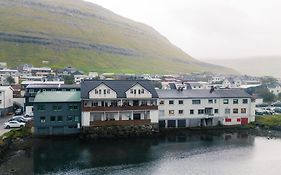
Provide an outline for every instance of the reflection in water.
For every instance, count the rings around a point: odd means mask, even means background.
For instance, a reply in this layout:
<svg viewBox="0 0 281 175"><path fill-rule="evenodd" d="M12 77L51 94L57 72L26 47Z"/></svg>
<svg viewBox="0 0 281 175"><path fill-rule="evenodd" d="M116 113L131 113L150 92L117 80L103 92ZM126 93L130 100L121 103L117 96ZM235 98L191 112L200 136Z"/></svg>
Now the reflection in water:
<svg viewBox="0 0 281 175"><path fill-rule="evenodd" d="M208 154L212 152L217 152L221 150L243 147L253 146L255 137L244 133L241 132L237 133L190 133L172 134L152 139L116 140L88 141L81 141L78 139L41 139L36 141L33 149L34 171L35 174L56 173L81 174L103 174L107 173L112 174L125 174L136 173L140 174L163 173L163 172L154 167L159 167L163 162L180 161L184 161L194 155ZM169 164L164 166L169 166Z"/></svg>

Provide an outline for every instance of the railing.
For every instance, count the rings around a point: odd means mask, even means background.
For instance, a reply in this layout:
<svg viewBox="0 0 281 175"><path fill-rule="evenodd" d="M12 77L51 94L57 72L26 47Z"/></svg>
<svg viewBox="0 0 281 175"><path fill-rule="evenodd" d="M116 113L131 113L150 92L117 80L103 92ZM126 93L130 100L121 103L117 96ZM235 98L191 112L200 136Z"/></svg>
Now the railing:
<svg viewBox="0 0 281 175"><path fill-rule="evenodd" d="M103 107L99 106L95 107L83 107L83 111L85 112L104 111L114 111L131 110L158 110L158 106L156 105L154 106L124 106L108 107Z"/></svg>
<svg viewBox="0 0 281 175"><path fill-rule="evenodd" d="M117 120L101 121L90 121L90 125L91 127L108 126L116 126L133 125L144 125L152 123L150 119L145 119L143 120Z"/></svg>

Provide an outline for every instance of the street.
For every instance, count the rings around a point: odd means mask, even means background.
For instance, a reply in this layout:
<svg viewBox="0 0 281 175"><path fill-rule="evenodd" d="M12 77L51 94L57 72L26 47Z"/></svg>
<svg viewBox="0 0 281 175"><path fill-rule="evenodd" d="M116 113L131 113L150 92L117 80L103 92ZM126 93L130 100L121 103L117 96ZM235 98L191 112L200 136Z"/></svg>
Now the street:
<svg viewBox="0 0 281 175"><path fill-rule="evenodd" d="M4 123L9 120L9 119L13 117L13 115L10 116L0 117L0 136L7 132L11 130L12 129L5 129L4 127Z"/></svg>

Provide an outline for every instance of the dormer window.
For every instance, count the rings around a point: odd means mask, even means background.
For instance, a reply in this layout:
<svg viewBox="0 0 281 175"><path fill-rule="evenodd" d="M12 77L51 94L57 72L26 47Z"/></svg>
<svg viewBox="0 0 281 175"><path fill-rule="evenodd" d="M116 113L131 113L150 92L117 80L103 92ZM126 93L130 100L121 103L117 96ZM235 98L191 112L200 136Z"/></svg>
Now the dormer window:
<svg viewBox="0 0 281 175"><path fill-rule="evenodd" d="M98 90L96 88L95 90L95 94L98 94Z"/></svg>
<svg viewBox="0 0 281 175"><path fill-rule="evenodd" d="M136 94L136 89L134 89L134 94Z"/></svg>
<svg viewBox="0 0 281 175"><path fill-rule="evenodd" d="M100 88L99 90L99 94L103 93L102 92Z"/></svg>
<svg viewBox="0 0 281 175"><path fill-rule="evenodd" d="M139 88L138 93L139 94L141 94L141 90Z"/></svg>
<svg viewBox="0 0 281 175"><path fill-rule="evenodd" d="M141 89L141 93L144 94L144 89Z"/></svg>
<svg viewBox="0 0 281 175"><path fill-rule="evenodd" d="M106 94L106 89L104 89L104 94Z"/></svg>
<svg viewBox="0 0 281 175"><path fill-rule="evenodd" d="M130 89L130 93L133 94L133 89Z"/></svg>
<svg viewBox="0 0 281 175"><path fill-rule="evenodd" d="M110 89L107 89L107 94L110 94Z"/></svg>

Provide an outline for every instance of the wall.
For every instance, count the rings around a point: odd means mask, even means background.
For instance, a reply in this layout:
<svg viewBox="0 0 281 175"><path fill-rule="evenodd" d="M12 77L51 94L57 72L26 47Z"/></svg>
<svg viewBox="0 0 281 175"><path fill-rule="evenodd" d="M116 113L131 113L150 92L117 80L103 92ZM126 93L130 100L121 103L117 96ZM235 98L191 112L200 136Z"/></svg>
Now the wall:
<svg viewBox="0 0 281 175"><path fill-rule="evenodd" d="M100 84L99 86L89 92L89 97L90 99L99 98L117 98L117 95L115 91L114 91L110 88L104 84ZM99 90L101 90L101 94L97 93L99 94L96 94L96 89L99 93ZM106 94L104 94L104 90L106 90ZM108 89L110 92L109 94L107 91Z"/></svg>

